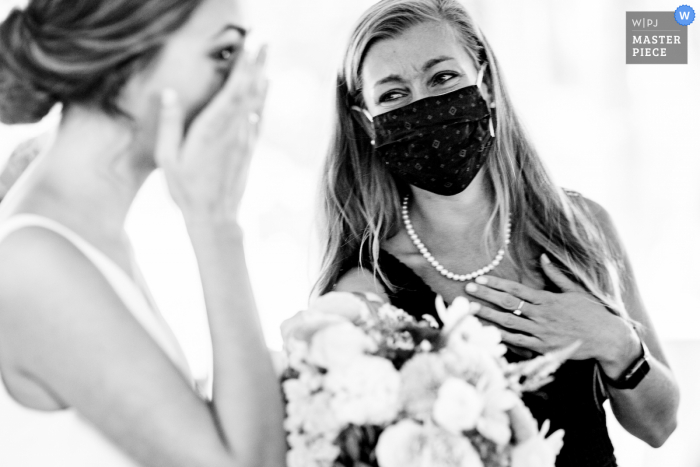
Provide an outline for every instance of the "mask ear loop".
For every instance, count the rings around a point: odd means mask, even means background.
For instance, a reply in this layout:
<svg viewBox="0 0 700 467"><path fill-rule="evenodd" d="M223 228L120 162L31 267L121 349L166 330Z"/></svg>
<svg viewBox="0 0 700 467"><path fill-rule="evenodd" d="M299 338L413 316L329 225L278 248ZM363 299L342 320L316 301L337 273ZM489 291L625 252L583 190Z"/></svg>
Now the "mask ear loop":
<svg viewBox="0 0 700 467"><path fill-rule="evenodd" d="M484 75L485 70L487 66L487 63L484 63L480 68L478 72L476 81L475 85L476 85L478 89L481 86Z"/></svg>
<svg viewBox="0 0 700 467"><path fill-rule="evenodd" d="M484 63L480 68L478 72L476 81L475 86L476 84L477 89L480 89L483 79L485 72L486 66L487 68L488 63ZM489 127L490 133L492 137L495 137L495 132L493 124L493 118L494 117L490 116L489 123Z"/></svg>
<svg viewBox="0 0 700 467"><path fill-rule="evenodd" d="M359 106L352 106L351 109L355 111L357 111L363 113L369 122L371 123L373 122L373 118L369 111L368 110L364 108L360 108Z"/></svg>
<svg viewBox="0 0 700 467"><path fill-rule="evenodd" d="M373 125L373 117L367 109L354 105L351 107L351 111L360 113L367 119L368 125L362 125L370 136L371 138L371 145L374 146L375 144L375 140L373 135L369 128ZM361 123L363 122L358 122Z"/></svg>

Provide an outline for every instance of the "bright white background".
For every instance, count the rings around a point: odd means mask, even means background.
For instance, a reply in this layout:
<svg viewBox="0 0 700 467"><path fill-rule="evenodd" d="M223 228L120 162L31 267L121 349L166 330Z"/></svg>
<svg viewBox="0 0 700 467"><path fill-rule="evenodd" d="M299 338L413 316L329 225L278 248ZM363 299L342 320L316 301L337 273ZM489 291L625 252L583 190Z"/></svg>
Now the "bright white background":
<svg viewBox="0 0 700 467"><path fill-rule="evenodd" d="M662 449L653 451L610 423L621 466L700 467L700 446L696 443L700 427L700 383L696 361L700 354L700 249L697 242L700 225L700 151L697 139L700 131L700 19L689 27L689 65L625 65L625 11L672 11L680 4L665 0L645 1L467 0L467 4L495 50L515 104L538 149L558 182L601 203L612 215L630 254L645 301L683 390L679 429ZM354 21L373 0L256 0L249 5L259 34L269 42L271 89L262 138L252 169L243 220L249 264L265 332L271 348L281 347L278 329L281 321L306 306L317 272L319 251L314 215L319 174L331 132L334 74ZM179 214L168 198L158 173L146 185L133 210L128 226L141 264L158 303L180 337L198 373L207 374L210 360L205 317L195 264ZM56 116L38 125L12 128L0 126L0 167L18 143L53 126ZM0 0L1 18L13 0Z"/></svg>

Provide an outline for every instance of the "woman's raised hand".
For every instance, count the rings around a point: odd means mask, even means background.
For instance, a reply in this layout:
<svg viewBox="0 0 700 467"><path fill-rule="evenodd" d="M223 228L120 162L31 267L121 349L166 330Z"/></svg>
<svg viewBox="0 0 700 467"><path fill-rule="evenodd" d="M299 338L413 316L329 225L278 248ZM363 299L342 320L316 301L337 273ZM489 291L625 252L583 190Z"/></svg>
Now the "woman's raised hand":
<svg viewBox="0 0 700 467"><path fill-rule="evenodd" d="M259 132L260 118L267 92L268 82L264 74L266 51L262 47L255 58L248 51L244 51L222 89L194 120L185 134L185 116L174 90L165 90L162 95L162 105L155 151L156 162L164 171L171 195L189 221L195 222L236 223L240 204L245 189L251 157Z"/></svg>
<svg viewBox="0 0 700 467"><path fill-rule="evenodd" d="M629 344L629 339L635 340L633 329L607 310L604 306L577 284L573 282L558 269L543 254L541 263L544 273L561 289L560 294L532 289L519 283L491 276L483 276L477 279L477 284L468 284L466 290L468 294L495 305L506 312L482 306L476 316L497 326L501 330L503 342L542 353L549 352L566 347L577 341L582 342L572 358L577 359L596 358L600 360L609 359L609 355L619 345ZM627 336L627 342L619 336Z"/></svg>

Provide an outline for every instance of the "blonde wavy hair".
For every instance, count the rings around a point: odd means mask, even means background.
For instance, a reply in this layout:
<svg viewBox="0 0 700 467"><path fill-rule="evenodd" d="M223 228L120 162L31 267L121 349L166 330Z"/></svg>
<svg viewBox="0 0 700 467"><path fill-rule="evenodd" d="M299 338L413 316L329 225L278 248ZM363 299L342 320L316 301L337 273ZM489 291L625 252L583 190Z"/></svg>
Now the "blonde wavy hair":
<svg viewBox="0 0 700 467"><path fill-rule="evenodd" d="M331 291L344 272L351 267L368 265L360 258L368 258L372 272L391 288L378 263L381 243L397 234L401 227L400 206L402 195L408 193L409 187L396 180L373 154L369 136L353 117L351 107L363 104L361 98L362 83L361 68L368 50L378 41L397 37L413 26L428 22L439 22L449 25L478 66L489 63L483 80L491 92L497 118L496 138L484 169L487 189L491 190L495 203L487 224L483 242L489 249L500 240L509 212L513 227L511 253L516 266L523 270L536 267L521 256L523 251L544 251L560 269L618 316L627 317L622 301L619 278L623 268L619 253L603 232L583 197L568 193L555 185L527 137L511 104L496 57L465 8L456 0L382 0L370 8L359 21L351 38L337 81L336 108L334 139L325 163L322 182L324 254L321 274L315 289L316 293L323 294Z"/></svg>

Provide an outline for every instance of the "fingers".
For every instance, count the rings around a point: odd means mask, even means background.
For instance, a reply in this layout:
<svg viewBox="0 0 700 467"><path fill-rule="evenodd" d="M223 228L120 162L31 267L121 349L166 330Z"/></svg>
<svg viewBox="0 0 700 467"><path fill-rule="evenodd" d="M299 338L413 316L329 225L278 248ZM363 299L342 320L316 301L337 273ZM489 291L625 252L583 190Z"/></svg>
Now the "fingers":
<svg viewBox="0 0 700 467"><path fill-rule="evenodd" d="M266 47L261 47L254 57L250 51L244 51L221 91L212 101L206 111L207 115L203 116L204 125L212 127L223 126L222 131L229 131L234 126L238 126L240 131L249 133L251 144L259 133L263 110L267 95L268 81L265 75Z"/></svg>
<svg viewBox="0 0 700 467"><path fill-rule="evenodd" d="M558 268L553 264L546 254L542 254L540 258L541 264L544 272L550 280L564 292L576 292L584 290L579 285L572 281Z"/></svg>
<svg viewBox="0 0 700 467"><path fill-rule="evenodd" d="M262 46L255 61L256 69L252 82L252 87L250 107L249 110L255 117L254 125L258 128L263 115L263 111L266 101L269 88L269 80L265 74L265 68L267 53L267 46Z"/></svg>
<svg viewBox="0 0 700 467"><path fill-rule="evenodd" d="M267 59L268 48L267 44L263 44L259 49L255 60L255 64L259 67L264 67L266 63Z"/></svg>
<svg viewBox="0 0 700 467"><path fill-rule="evenodd" d="M517 316L511 313L498 311L482 306L475 315L483 320L484 320L497 325L502 328L503 328L533 335L537 330L536 324L532 321L522 316Z"/></svg>
<svg viewBox="0 0 700 467"><path fill-rule="evenodd" d="M250 51L244 50L232 69L223 86L197 118L194 125L219 133L227 130L235 125L251 126L249 117L250 113L256 111L255 104L259 103L263 88L261 84L264 80L264 62L265 52L260 52L253 58Z"/></svg>
<svg viewBox="0 0 700 467"><path fill-rule="evenodd" d="M523 334L510 332L501 328L500 331L503 343L531 350L540 353L544 353L543 350L542 342L535 337Z"/></svg>
<svg viewBox="0 0 700 467"><path fill-rule="evenodd" d="M524 311L527 306L532 304L527 301L523 306L520 306L523 300L508 293L493 289L487 286L481 285L474 283L469 283L465 288L466 292L470 295L493 304L505 310L512 311L519 308ZM533 310L530 314L534 313L534 307Z"/></svg>
<svg viewBox="0 0 700 467"><path fill-rule="evenodd" d="M492 276L481 276L475 279L476 284L485 285L491 288L507 293L515 297L526 301L535 304L543 303L545 296L548 292L539 291L523 285L517 282Z"/></svg>
<svg viewBox="0 0 700 467"><path fill-rule="evenodd" d="M265 69L267 57L267 46L262 46L257 52L252 53L248 50L244 50L241 57L217 97L224 105L231 102L240 104L247 98L254 102L262 93L262 88L261 84L265 82Z"/></svg>
<svg viewBox="0 0 700 467"><path fill-rule="evenodd" d="M266 79L261 81L257 93L257 95L254 101L251 105L249 115L249 121L253 128L256 136L259 134L264 111L265 104L269 87L269 81Z"/></svg>
<svg viewBox="0 0 700 467"><path fill-rule="evenodd" d="M481 310L482 306L480 303L476 302L472 301L474 302L470 302L469 310L471 314L476 314Z"/></svg>
<svg viewBox="0 0 700 467"><path fill-rule="evenodd" d="M184 130L184 113L178 99L176 92L171 89L165 89L161 95L161 105L156 139L155 152L155 160L160 167L171 165L176 162L180 153Z"/></svg>

